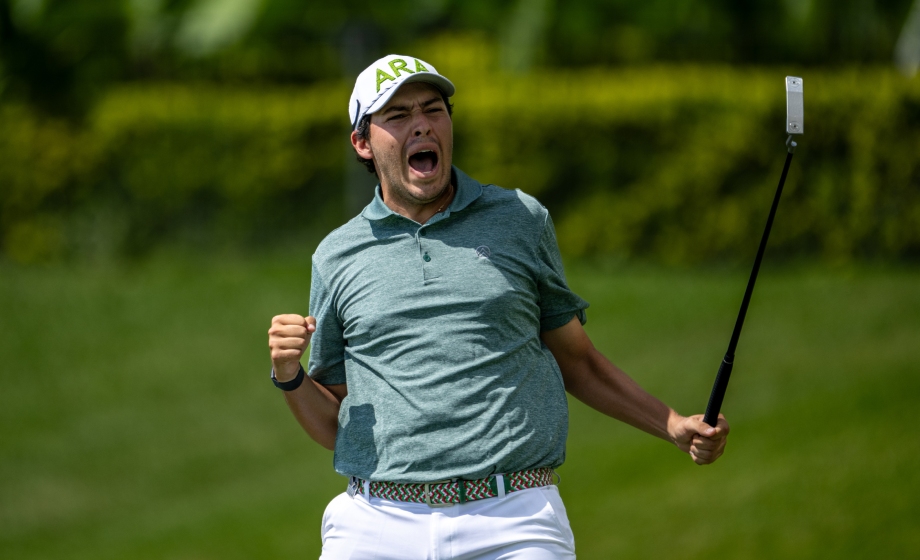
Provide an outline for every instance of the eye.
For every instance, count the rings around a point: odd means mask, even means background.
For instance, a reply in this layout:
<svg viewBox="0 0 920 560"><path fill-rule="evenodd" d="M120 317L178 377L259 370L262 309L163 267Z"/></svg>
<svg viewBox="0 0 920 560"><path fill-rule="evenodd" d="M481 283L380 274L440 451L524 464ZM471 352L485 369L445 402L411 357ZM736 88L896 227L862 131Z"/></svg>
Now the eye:
<svg viewBox="0 0 920 560"><path fill-rule="evenodd" d="M405 113L395 113L385 120L389 121L387 122L405 118L407 114Z"/></svg>

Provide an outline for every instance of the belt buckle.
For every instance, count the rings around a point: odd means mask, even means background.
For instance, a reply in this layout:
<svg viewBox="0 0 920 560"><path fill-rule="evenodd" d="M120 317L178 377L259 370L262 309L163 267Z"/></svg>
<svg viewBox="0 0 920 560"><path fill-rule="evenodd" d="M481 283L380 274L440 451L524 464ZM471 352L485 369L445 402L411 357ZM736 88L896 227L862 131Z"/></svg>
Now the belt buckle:
<svg viewBox="0 0 920 560"><path fill-rule="evenodd" d="M346 492L349 497L353 498L356 493L357 493L358 489L358 481L357 477L353 476L349 477L349 481Z"/></svg>
<svg viewBox="0 0 920 560"><path fill-rule="evenodd" d="M429 507L436 508L440 508L449 507L456 504L450 502L440 503L431 503L431 485L443 484L452 482L452 480L447 480L436 481L428 483L424 483L424 490L425 502Z"/></svg>

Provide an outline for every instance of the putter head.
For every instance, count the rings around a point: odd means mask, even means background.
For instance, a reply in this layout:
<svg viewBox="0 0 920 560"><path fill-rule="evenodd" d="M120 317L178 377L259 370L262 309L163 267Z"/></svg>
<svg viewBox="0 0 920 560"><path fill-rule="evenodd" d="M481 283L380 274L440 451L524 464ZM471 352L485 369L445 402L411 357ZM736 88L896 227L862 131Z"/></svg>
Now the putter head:
<svg viewBox="0 0 920 560"><path fill-rule="evenodd" d="M803 91L803 81L801 77L788 76L785 78L787 107L786 116L786 132L791 135L795 134L797 135L804 134L804 114Z"/></svg>

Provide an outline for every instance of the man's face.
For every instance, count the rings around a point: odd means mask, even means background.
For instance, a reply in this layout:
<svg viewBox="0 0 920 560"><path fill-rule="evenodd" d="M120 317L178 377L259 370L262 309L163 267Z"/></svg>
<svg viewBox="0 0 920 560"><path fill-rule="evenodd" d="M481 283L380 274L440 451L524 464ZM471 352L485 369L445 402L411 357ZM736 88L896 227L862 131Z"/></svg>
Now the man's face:
<svg viewBox="0 0 920 560"><path fill-rule="evenodd" d="M428 83L411 83L402 86L382 109L372 115L369 134L366 142L356 141L353 134L353 143L360 156L373 160L380 179L385 199L389 197L397 198L401 204L418 207L434 202L442 195L450 183L452 156L452 123L440 91Z"/></svg>

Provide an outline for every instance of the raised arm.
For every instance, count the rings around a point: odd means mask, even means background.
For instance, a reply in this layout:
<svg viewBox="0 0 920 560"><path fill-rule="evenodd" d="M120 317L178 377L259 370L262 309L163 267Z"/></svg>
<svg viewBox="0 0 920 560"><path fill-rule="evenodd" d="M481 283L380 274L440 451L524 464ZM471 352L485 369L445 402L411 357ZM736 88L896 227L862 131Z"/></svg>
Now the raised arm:
<svg viewBox="0 0 920 560"><path fill-rule="evenodd" d="M313 439L328 449L334 449L338 423L338 416L340 404L347 394L346 384L332 385L322 385L307 377L296 390L284 392L284 398L298 422ZM316 321L314 317L305 317L294 314L274 316L268 333L272 364L276 379L281 382L293 380L301 368L300 360L310 342L313 333L316 329Z"/></svg>
<svg viewBox="0 0 920 560"><path fill-rule="evenodd" d="M552 353L561 370L566 390L582 402L603 413L672 443L685 452L689 453L696 464L707 464L713 462L723 453L729 429L727 422L720 416L717 427L713 428L704 423L701 415L683 417L643 389L595 348L577 318L573 319L563 327L541 333L541 338Z"/></svg>

